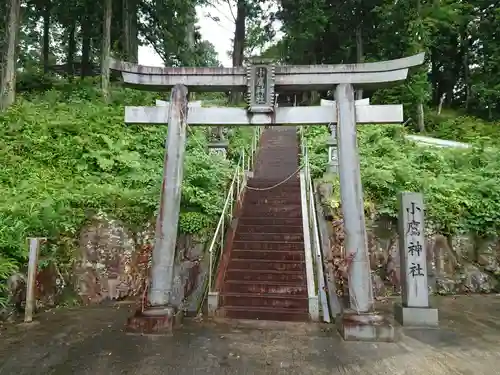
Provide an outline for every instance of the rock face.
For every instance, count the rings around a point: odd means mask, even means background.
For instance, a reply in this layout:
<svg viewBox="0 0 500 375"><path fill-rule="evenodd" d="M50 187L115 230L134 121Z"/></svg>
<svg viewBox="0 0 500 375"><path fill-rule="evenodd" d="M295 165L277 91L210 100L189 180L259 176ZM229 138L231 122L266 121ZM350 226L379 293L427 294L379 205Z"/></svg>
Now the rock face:
<svg viewBox="0 0 500 375"><path fill-rule="evenodd" d="M154 237L154 225L149 225L138 233L131 232L124 224L103 215L95 216L80 232L78 251L71 279L64 279L55 266L50 264L40 269L37 275L37 288L36 295L38 308L46 308L58 304L69 289L82 304L100 303L106 300L114 300L132 298L142 301L145 295ZM173 302L180 308L192 312L197 310L202 293L208 267L204 256L206 239L187 236L179 236L177 248ZM25 276L21 273L13 276L9 282L11 301L19 307L23 306L25 295Z"/></svg>
<svg viewBox="0 0 500 375"><path fill-rule="evenodd" d="M135 294L143 287L143 279L146 270L137 269L139 265L147 264L149 256L143 259L141 251L151 234L148 227L145 231L145 244L132 240L132 234L127 232L123 224L117 221L102 216L96 218L81 231L79 242L80 255L75 265L75 290L85 304L97 303L105 299L116 299Z"/></svg>
<svg viewBox="0 0 500 375"><path fill-rule="evenodd" d="M487 293L497 292L500 285L500 242L497 238L487 239L479 239L471 235L463 235L450 238L429 231L426 236L426 245L428 268L428 283L431 293L442 294ZM387 218L375 216L367 219L367 232L374 292L374 296L380 297L400 293L400 272L399 245L397 229L397 223ZM325 213L330 213L326 219L330 221L330 239L332 244L331 255L334 262L340 260L343 256L343 227L342 220L335 215L330 205L331 187L326 184L318 188Z"/></svg>

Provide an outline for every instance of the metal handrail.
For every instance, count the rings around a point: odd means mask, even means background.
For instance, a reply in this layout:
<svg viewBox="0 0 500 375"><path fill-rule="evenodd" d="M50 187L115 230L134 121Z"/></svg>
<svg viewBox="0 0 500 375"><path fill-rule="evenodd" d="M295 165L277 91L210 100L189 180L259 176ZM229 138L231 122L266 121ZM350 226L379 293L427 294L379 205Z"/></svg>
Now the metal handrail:
<svg viewBox="0 0 500 375"><path fill-rule="evenodd" d="M260 128L255 126L249 153L242 148L239 160L234 172L233 176L218 223L208 250L209 256L209 264L208 293L213 292L214 284L214 276L217 272L220 254L224 251L224 240L228 225L232 219L233 207L239 204L246 186L247 178L246 171L250 170L255 159L255 155L258 145L260 134Z"/></svg>
<svg viewBox="0 0 500 375"><path fill-rule="evenodd" d="M329 306L326 293L326 287L323 266L323 255L321 249L319 230L317 220L317 214L314 196L313 182L311 176L310 164L306 139L304 135L304 130L301 126L300 130L301 140L302 161L304 173L307 204L307 220L309 227L312 257L315 261L316 288L315 292L318 297L318 302L320 305L323 317L323 321L330 322L330 315Z"/></svg>

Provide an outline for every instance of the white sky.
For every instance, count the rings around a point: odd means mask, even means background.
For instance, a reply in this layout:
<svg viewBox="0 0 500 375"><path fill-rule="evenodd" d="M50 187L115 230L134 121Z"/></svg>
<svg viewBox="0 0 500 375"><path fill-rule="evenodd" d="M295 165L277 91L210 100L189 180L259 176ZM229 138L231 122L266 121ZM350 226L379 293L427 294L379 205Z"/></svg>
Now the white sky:
<svg viewBox="0 0 500 375"><path fill-rule="evenodd" d="M222 2L218 10L211 7L197 7L198 25L203 39L208 41L213 44L218 55L219 60L223 66L228 67L232 66L232 59L228 56L227 52L232 50L232 40L234 33L234 22L229 3L233 2ZM140 65L153 66L164 66L162 60L156 53L152 47L146 46L140 46L138 58ZM216 22L206 15L209 13L214 17L218 17L220 21ZM233 14L235 14L235 7L232 6Z"/></svg>
<svg viewBox="0 0 500 375"><path fill-rule="evenodd" d="M234 31L234 25L228 4L224 3L225 7L223 6L217 10L205 7L198 7L197 12L199 21L198 24L203 39L207 40L213 44L218 55L218 59L223 65L228 67L232 65L232 61L226 53L232 49L231 41ZM163 66L162 60L156 53L152 47L148 46L139 46L139 65L156 66ZM219 18L221 22L216 22L205 15L208 13Z"/></svg>

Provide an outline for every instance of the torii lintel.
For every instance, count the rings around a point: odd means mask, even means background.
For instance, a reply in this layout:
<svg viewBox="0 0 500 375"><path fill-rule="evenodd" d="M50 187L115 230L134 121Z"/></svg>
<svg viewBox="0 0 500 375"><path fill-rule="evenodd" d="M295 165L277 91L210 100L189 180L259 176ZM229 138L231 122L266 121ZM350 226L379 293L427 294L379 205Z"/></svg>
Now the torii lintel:
<svg viewBox="0 0 500 375"><path fill-rule="evenodd" d="M226 68L216 67L150 67L112 59L111 64L111 69L121 72L125 83L129 86L145 90L169 90L176 84L181 84L187 86L190 92L207 92L246 91L249 84L249 69L256 66L272 67L274 86L275 92L285 92L298 89L323 90L330 90L334 85L346 83L359 87L378 87L405 80L408 74L408 69L423 64L425 54L421 53L412 56L388 61L355 64L317 65L292 65L254 64L247 67Z"/></svg>

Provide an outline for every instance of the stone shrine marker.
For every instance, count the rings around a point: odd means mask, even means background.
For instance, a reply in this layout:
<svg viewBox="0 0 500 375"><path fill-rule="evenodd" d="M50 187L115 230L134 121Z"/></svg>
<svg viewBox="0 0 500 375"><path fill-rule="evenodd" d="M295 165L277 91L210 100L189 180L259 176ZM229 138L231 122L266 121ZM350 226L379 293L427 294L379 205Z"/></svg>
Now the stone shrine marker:
<svg viewBox="0 0 500 375"><path fill-rule="evenodd" d="M143 331L147 329L157 331L172 325L172 318L179 309L171 303L173 268L180 201L180 192L187 125L198 126L244 126L337 124L339 173L347 255L353 259L349 271L350 308L338 319L340 331L345 340L393 340L394 328L383 318L374 312L374 306L364 213L363 197L356 137L356 124L399 123L403 121L403 105L355 105L354 94L355 88L377 87L406 79L410 67L421 65L424 59L424 53L409 57L385 62L354 64L297 66L282 66L271 63L257 62L246 67L226 68L169 68L147 67L113 60L110 68L121 71L125 85L152 91L171 90L171 100L169 106L135 107L125 107L125 122L129 124L168 125L167 145L165 159L163 184L151 272L151 286L148 296L149 307L134 321L135 328ZM187 105L188 87L190 91L207 92L247 92L248 108L206 108ZM335 103L329 106L281 107L275 105L276 95L280 93L303 91L328 91L335 87Z"/></svg>
<svg viewBox="0 0 500 375"><path fill-rule="evenodd" d="M421 193L402 192L399 196L399 215L398 219L399 247L401 263L401 285L402 303L395 306L395 317L398 322L405 326L438 326L438 310L429 306L429 298L426 249L425 242L424 207L423 196Z"/></svg>

